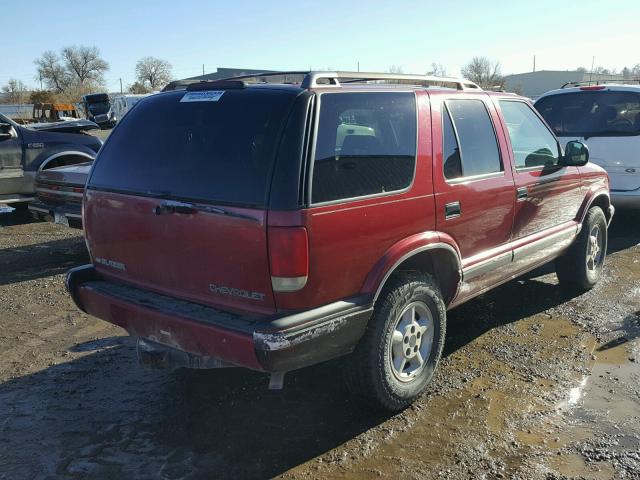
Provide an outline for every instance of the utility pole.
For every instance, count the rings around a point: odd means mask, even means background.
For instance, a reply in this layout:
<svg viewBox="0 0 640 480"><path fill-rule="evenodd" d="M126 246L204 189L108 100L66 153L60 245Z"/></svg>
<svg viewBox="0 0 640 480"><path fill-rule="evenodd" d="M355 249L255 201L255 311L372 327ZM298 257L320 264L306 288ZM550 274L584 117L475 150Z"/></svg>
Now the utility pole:
<svg viewBox="0 0 640 480"><path fill-rule="evenodd" d="M593 73L595 61L595 56L592 57L592 62L590 76L589 82L593 81L592 80Z"/></svg>
<svg viewBox="0 0 640 480"><path fill-rule="evenodd" d="M534 55L533 58L533 72L536 72L536 55Z"/></svg>
<svg viewBox="0 0 640 480"><path fill-rule="evenodd" d="M202 68L202 74L204 77L205 73L205 66L203 63Z"/></svg>
<svg viewBox="0 0 640 480"><path fill-rule="evenodd" d="M121 95L123 93L122 78L119 78L120 86L120 91Z"/></svg>
<svg viewBox="0 0 640 480"><path fill-rule="evenodd" d="M360 72L360 63L358 60L357 65L357 72Z"/></svg>

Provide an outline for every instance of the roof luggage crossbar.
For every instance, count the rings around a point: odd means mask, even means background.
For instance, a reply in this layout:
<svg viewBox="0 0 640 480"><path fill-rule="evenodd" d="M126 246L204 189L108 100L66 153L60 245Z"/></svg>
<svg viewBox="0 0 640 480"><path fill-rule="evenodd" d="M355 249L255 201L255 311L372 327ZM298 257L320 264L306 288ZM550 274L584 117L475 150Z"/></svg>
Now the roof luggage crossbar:
<svg viewBox="0 0 640 480"><path fill-rule="evenodd" d="M460 90L480 90L480 87L475 83L465 79L424 75L385 73L356 72L342 71L329 72L325 71L283 71L281 72L269 72L231 77L226 78L223 80L235 80L268 77L272 76L305 75L300 84L302 88L308 89L310 88L331 86L338 87L342 84L372 81L396 81L406 84L423 84L427 86L442 86L449 84Z"/></svg>
<svg viewBox="0 0 640 480"><path fill-rule="evenodd" d="M576 81L568 82L562 85L561 89L576 87L594 85L609 84L613 83L620 84L632 83L636 83L640 84L640 78L628 79L610 78L612 79L603 79L580 81Z"/></svg>

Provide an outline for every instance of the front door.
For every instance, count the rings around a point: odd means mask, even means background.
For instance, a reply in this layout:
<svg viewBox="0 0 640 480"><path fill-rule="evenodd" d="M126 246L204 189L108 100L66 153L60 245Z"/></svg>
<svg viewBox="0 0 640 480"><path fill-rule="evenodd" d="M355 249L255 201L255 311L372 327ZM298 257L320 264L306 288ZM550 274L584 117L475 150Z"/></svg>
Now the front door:
<svg viewBox="0 0 640 480"><path fill-rule="evenodd" d="M434 182L436 192L436 208L437 230L453 238L459 247L462 260L464 283L458 299L463 298L483 290L496 281L504 267L511 263L512 257L510 245L512 224L514 219L515 189L509 159L502 156L500 152L506 152L507 145L503 135L498 134L495 125L499 125L499 118L493 105L486 94L458 96L454 94L442 97L439 103L436 96L433 102L435 163ZM436 125L441 126L441 132L437 131Z"/></svg>
<svg viewBox="0 0 640 480"><path fill-rule="evenodd" d="M516 210L513 237L517 239L558 227L574 220L578 212L582 197L580 175L577 167L567 167L560 164L561 149L555 137L543 122L537 112L526 101L501 99L499 102L510 140L515 168L514 176L516 184L518 200Z"/></svg>
<svg viewBox="0 0 640 480"><path fill-rule="evenodd" d="M0 114L0 195L14 194L23 191L23 177L22 160L23 156L22 141L17 127L9 120Z"/></svg>
<svg viewBox="0 0 640 480"><path fill-rule="evenodd" d="M513 233L515 267L523 268L552 256L567 245L574 238L576 231L575 219L582 202L583 195L579 171L577 167L568 167L560 164L561 150L557 140L536 111L527 102L516 99L500 99L499 103L511 146L517 195Z"/></svg>
<svg viewBox="0 0 640 480"><path fill-rule="evenodd" d="M0 114L0 173L5 173L10 170L22 169L22 143L17 129L11 121Z"/></svg>

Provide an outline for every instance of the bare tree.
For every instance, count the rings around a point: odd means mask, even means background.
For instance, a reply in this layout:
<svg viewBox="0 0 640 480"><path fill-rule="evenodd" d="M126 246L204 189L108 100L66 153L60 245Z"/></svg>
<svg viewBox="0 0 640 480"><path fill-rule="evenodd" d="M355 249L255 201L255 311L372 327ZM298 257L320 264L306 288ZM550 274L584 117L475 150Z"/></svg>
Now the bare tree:
<svg viewBox="0 0 640 480"><path fill-rule="evenodd" d="M499 62L493 62L485 57L473 57L473 59L461 69L463 77L474 82L484 89L502 88L504 84L504 77L501 72L501 66Z"/></svg>
<svg viewBox="0 0 640 480"><path fill-rule="evenodd" d="M431 69L427 73L427 75L431 75L441 77L447 77L448 75L446 68L441 64L438 64L434 62L431 65Z"/></svg>
<svg viewBox="0 0 640 480"><path fill-rule="evenodd" d="M403 69L401 66L397 65L394 64L389 67L388 72L389 73L401 74L403 73Z"/></svg>
<svg viewBox="0 0 640 480"><path fill-rule="evenodd" d="M576 68L576 72L582 73L586 73L589 71L586 68L581 66L581 67Z"/></svg>
<svg viewBox="0 0 640 480"><path fill-rule="evenodd" d="M136 65L136 72L137 82L148 87L152 90L156 90L165 86L171 79L171 75L172 67L170 63L164 60L148 56L139 60Z"/></svg>
<svg viewBox="0 0 640 480"><path fill-rule="evenodd" d="M64 47L59 55L52 51L45 51L41 57L34 61L37 67L37 74L35 78L44 82L49 89L60 95L64 99L73 100L84 94L94 91L104 86L104 75L109 67L108 63L101 58L99 50L95 47L78 46Z"/></svg>
<svg viewBox="0 0 640 480"><path fill-rule="evenodd" d="M109 68L108 63L100 57L100 53L98 47L74 46L63 48L61 54L65 69L70 76L74 84L78 86L97 85L104 85L104 74Z"/></svg>
<svg viewBox="0 0 640 480"><path fill-rule="evenodd" d="M38 74L35 78L44 81L48 88L60 93L65 91L70 82L70 78L62 65L58 56L54 51L45 51L40 58L36 59L34 62L37 67Z"/></svg>
<svg viewBox="0 0 640 480"><path fill-rule="evenodd" d="M28 93L26 85L22 81L12 78L2 87L2 91L6 93L6 102L9 103L16 104L25 103L28 98Z"/></svg>
<svg viewBox="0 0 640 480"><path fill-rule="evenodd" d="M636 64L631 70L631 77L634 78L640 78L640 64Z"/></svg>

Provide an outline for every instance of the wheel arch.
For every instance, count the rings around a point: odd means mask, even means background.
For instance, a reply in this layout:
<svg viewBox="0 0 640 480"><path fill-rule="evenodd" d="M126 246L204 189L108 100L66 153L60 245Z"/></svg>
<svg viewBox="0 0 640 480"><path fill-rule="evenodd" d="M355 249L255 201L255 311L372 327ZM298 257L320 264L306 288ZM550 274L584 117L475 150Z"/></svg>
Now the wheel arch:
<svg viewBox="0 0 640 480"><path fill-rule="evenodd" d="M38 168L39 171L57 166L70 165L94 160L95 156L90 155L89 153L78 150L64 150L49 155L41 162ZM60 161L65 158L72 158L78 161L66 162L62 162Z"/></svg>
<svg viewBox="0 0 640 480"><path fill-rule="evenodd" d="M605 190L600 190L594 192L587 198L578 214L577 222L582 225L588 212L591 207L596 206L600 207L602 209L608 224L611 222L613 215L613 210L610 198L609 192Z"/></svg>
<svg viewBox="0 0 640 480"><path fill-rule="evenodd" d="M456 296L462 277L462 269L459 250L453 241L434 232L416 235L396 244L389 249L367 278L363 291L372 294L374 303L391 277L396 273L402 271L419 271L429 273L435 276L441 291L445 304L449 305Z"/></svg>

